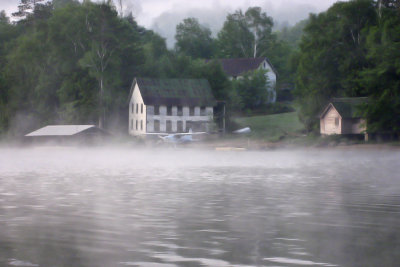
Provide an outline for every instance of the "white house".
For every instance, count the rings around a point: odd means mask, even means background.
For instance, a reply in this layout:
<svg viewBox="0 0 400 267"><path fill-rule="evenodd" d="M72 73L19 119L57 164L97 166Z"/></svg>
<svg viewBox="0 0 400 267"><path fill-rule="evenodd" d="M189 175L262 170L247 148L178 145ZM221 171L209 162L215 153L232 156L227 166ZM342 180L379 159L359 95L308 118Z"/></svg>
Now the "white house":
<svg viewBox="0 0 400 267"><path fill-rule="evenodd" d="M268 79L269 83L268 90L269 94L269 98L268 102L273 103L276 101L276 90L277 72L273 66L266 57L262 57L258 58L245 58L223 59L219 59L223 69L230 79L238 79L248 72L253 71L260 69L267 70L266 75Z"/></svg>
<svg viewBox="0 0 400 267"><path fill-rule="evenodd" d="M164 133L187 132L191 129L194 131L209 131L213 120L213 107L216 103L209 84L207 80L203 79L159 79L135 78L132 84L129 97L129 134L137 136L149 133Z"/></svg>

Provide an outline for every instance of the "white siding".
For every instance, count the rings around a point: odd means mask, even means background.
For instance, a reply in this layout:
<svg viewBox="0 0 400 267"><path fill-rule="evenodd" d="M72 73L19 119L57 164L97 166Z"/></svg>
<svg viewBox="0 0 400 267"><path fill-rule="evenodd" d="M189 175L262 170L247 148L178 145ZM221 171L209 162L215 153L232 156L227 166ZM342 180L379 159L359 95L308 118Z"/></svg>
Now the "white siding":
<svg viewBox="0 0 400 267"><path fill-rule="evenodd" d="M203 122L209 124L213 123L213 107L206 107L204 116L200 114L200 107L198 106L194 107L194 115L190 115L190 106L182 106L182 115L177 115L177 106L172 106L172 115L167 115L167 106L160 106L160 114L155 116L154 111L154 106L148 106L147 121L148 119L148 129L147 127L148 132L155 132L154 125L154 121L157 120L160 122L160 132L166 132L167 121L171 121L172 132L177 132L178 128L177 125L178 121L182 121L184 131L188 131L187 122ZM207 126L207 131L209 126Z"/></svg>
<svg viewBox="0 0 400 267"><path fill-rule="evenodd" d="M276 79L276 74L273 69L265 59L261 64L260 67L262 69L267 70L267 71L266 75L269 81L270 85L268 89L269 97L268 102L271 103L277 102L276 101L276 83L277 77Z"/></svg>
<svg viewBox="0 0 400 267"><path fill-rule="evenodd" d="M140 135L146 133L147 129L146 117L147 109L146 105L144 105L143 99L137 84L136 84L133 91L132 96L130 100L129 107L129 134L132 135Z"/></svg>
<svg viewBox="0 0 400 267"><path fill-rule="evenodd" d="M341 116L339 114L335 108L331 107L330 107L328 111L326 112L324 117L320 119L320 130L321 134L328 135L337 134L341 134L342 122Z"/></svg>

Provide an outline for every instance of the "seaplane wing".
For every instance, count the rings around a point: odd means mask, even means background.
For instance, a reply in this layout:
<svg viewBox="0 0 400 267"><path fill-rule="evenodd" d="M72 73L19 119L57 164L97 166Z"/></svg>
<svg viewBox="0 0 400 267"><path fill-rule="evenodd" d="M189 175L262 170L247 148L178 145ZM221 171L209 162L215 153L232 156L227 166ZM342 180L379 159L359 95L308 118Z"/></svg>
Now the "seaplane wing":
<svg viewBox="0 0 400 267"><path fill-rule="evenodd" d="M170 143L185 143L197 141L192 138L193 135L200 135L207 134L207 132L192 132L191 128L188 133L146 133L146 135L156 135L165 142Z"/></svg>

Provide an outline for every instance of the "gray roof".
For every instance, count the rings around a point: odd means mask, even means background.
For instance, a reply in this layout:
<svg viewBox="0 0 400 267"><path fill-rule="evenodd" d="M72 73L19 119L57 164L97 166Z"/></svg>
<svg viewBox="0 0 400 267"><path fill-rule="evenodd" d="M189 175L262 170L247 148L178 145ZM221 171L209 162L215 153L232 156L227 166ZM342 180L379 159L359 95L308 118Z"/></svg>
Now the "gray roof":
<svg viewBox="0 0 400 267"><path fill-rule="evenodd" d="M333 106L339 113L342 118L350 118L354 119L357 118L361 118L360 107L361 105L367 103L369 98L365 97L348 97L346 98L333 98L326 108L325 109L321 114L320 117L322 118L326 113L329 109L329 108Z"/></svg>
<svg viewBox="0 0 400 267"><path fill-rule="evenodd" d="M266 61L270 66L275 74L276 74L276 70L268 60L266 57L261 57L259 58L242 58L222 59L218 59L218 60L221 64L224 71L228 76L231 76L236 77L247 72L257 70L260 66L262 62Z"/></svg>
<svg viewBox="0 0 400 267"><path fill-rule="evenodd" d="M216 102L209 84L206 79L161 79L139 78L135 78L130 94L129 99L131 98L136 83L138 86L145 105L156 105L199 106L215 106Z"/></svg>
<svg viewBox="0 0 400 267"><path fill-rule="evenodd" d="M24 136L30 137L29 136L33 137L36 136L71 136L82 132L91 128L98 128L94 125L49 125L32 132Z"/></svg>

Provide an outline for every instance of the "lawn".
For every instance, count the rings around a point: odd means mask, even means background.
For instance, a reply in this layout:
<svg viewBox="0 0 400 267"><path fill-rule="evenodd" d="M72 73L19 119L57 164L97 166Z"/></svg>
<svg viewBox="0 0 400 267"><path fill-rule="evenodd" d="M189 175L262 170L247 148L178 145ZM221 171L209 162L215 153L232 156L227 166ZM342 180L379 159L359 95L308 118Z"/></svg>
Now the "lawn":
<svg viewBox="0 0 400 267"><path fill-rule="evenodd" d="M288 113L283 113L270 115L266 115L246 117L242 117L234 118L234 121L242 127L251 127L252 133L248 136L255 138L259 138L263 139L267 141L276 141L288 136L294 136L299 134L304 127L298 118L297 112L290 112Z"/></svg>

